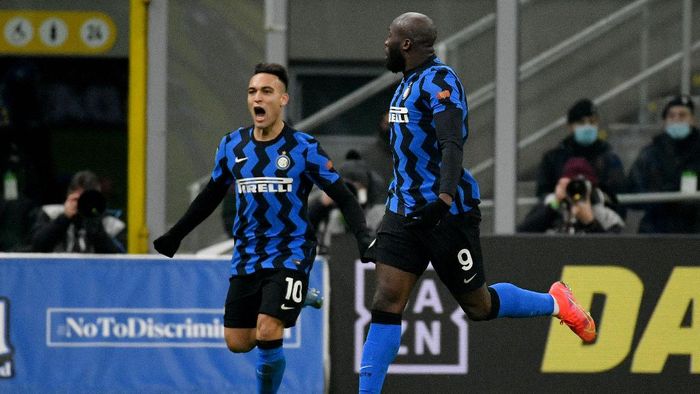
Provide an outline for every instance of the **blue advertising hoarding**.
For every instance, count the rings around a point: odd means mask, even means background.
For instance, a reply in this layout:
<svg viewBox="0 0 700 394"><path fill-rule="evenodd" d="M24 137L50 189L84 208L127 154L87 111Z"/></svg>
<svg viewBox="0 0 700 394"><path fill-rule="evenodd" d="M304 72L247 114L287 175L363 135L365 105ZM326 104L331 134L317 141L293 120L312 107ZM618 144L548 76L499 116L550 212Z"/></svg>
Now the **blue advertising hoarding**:
<svg viewBox="0 0 700 394"><path fill-rule="evenodd" d="M223 341L223 307L228 289L229 259L210 259L178 258L169 260L153 257L119 257L35 255L0 255L0 392L37 391L115 391L164 392L193 391L247 393L255 391L255 350L247 354L233 354L228 351ZM287 365L281 391L322 393L324 389L325 335L327 328L323 310L305 308L295 327L285 331L285 351ZM317 260L310 278L310 286L328 292L324 287L325 261Z"/></svg>

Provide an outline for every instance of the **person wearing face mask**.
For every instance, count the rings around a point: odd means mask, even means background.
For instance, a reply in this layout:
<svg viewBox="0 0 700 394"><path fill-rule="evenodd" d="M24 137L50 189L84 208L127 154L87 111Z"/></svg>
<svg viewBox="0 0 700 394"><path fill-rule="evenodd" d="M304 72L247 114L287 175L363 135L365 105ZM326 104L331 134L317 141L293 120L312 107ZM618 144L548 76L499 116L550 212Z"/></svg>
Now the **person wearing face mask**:
<svg viewBox="0 0 700 394"><path fill-rule="evenodd" d="M613 152L610 144L599 138L599 126L600 120L597 108L590 99L580 99L569 110L567 116L567 128L571 133L555 147L544 154L538 169L536 191L537 196L542 199L555 190L563 171L565 163L570 159L576 157L581 157L587 160L594 169L599 182L599 188L612 197L624 190L625 184L625 178L622 162L617 154ZM618 212L624 216L624 212L620 207Z"/></svg>
<svg viewBox="0 0 700 394"><path fill-rule="evenodd" d="M698 174L700 174L700 131L695 127L694 104L691 98L685 95L680 95L671 99L662 111L664 130L653 138L652 142L642 149L630 170L628 178L630 193L681 191L696 192L698 188ZM689 202L649 204L641 207L646 211L639 225L639 233L700 233L700 204Z"/></svg>
<svg viewBox="0 0 700 394"><path fill-rule="evenodd" d="M615 211L615 202L601 190L597 187L598 179L592 166L583 158L576 157L567 161L554 193L549 194L542 202L534 207L517 227L517 232L569 234L600 233L620 233L626 224Z"/></svg>

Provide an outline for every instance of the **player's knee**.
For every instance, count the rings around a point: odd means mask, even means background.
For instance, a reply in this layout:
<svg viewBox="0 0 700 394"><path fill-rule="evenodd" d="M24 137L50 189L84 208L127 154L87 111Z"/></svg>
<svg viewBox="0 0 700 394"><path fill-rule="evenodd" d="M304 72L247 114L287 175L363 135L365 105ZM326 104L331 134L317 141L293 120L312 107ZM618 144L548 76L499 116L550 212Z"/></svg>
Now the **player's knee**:
<svg viewBox="0 0 700 394"><path fill-rule="evenodd" d="M269 341L276 340L282 338L284 329L284 323L280 320L276 318L270 316L264 315L260 315L256 331L256 340Z"/></svg>
<svg viewBox="0 0 700 394"><path fill-rule="evenodd" d="M470 292L456 297L462 309L470 320L475 321L479 321L490 320L494 318L493 311L494 313L493 307L498 308L498 300L494 298L495 293L484 285L482 287Z"/></svg>
<svg viewBox="0 0 700 394"><path fill-rule="evenodd" d="M231 352L236 353L245 353L251 351L255 346L255 341L250 341L244 340L228 337L225 338L227 347Z"/></svg>
<svg viewBox="0 0 700 394"><path fill-rule="evenodd" d="M251 351L254 347L247 344L231 343L227 343L228 350L234 353L246 353Z"/></svg>
<svg viewBox="0 0 700 394"><path fill-rule="evenodd" d="M372 309L396 313L401 313L406 300L400 291L395 291L389 288L379 288L375 294L373 300Z"/></svg>
<svg viewBox="0 0 700 394"><path fill-rule="evenodd" d="M490 312L490 305L481 304L479 305L470 305L462 308L469 319L473 321L480 321L489 320Z"/></svg>

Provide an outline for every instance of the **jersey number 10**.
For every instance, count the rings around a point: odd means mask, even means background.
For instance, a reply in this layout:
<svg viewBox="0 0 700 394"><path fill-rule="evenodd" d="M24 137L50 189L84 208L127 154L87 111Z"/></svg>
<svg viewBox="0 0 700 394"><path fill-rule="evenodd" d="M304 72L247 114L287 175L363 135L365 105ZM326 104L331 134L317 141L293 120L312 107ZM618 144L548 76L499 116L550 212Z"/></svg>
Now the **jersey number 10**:
<svg viewBox="0 0 700 394"><path fill-rule="evenodd" d="M285 299L289 300L293 300L297 304L302 301L302 280L295 280L290 277L286 277L285 279L287 283L287 289Z"/></svg>

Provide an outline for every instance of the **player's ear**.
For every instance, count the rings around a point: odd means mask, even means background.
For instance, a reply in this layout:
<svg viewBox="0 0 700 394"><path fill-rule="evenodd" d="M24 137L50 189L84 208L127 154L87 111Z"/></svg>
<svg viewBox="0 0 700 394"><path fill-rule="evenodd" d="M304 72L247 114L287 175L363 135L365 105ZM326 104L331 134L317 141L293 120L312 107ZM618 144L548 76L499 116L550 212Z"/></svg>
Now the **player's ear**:
<svg viewBox="0 0 700 394"><path fill-rule="evenodd" d="M288 93L283 93L281 97L281 103L282 107L286 106L287 105L289 100L289 96Z"/></svg>

